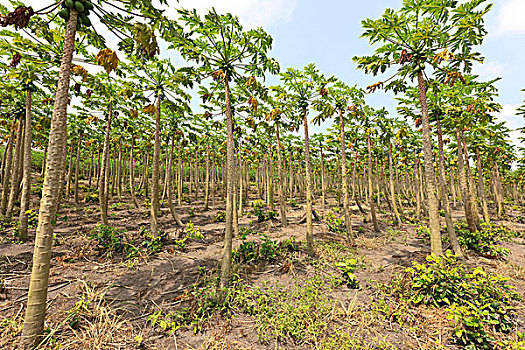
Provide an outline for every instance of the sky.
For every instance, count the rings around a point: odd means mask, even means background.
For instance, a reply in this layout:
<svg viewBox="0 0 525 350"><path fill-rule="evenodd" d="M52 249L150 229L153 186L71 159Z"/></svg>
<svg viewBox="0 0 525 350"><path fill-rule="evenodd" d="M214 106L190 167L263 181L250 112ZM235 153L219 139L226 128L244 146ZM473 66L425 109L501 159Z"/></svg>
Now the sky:
<svg viewBox="0 0 525 350"><path fill-rule="evenodd" d="M357 85L363 88L379 81L381 77L366 76L362 71L358 71L351 57L371 54L373 51L367 39L359 38L362 32L361 21L366 18L379 18L387 7L400 8L401 0L376 0L370 1L354 0L181 0L177 2L167 0L171 5L168 13L175 15L175 7L196 8L202 15L213 6L220 13L230 12L238 17L245 28L263 27L274 39L273 48L269 54L278 60L282 71L289 67L301 68L310 63L315 63L322 73L335 76L350 85ZM506 122L508 127L513 130L524 127L524 119L520 116L516 116L516 110L525 100L525 72L523 68L525 49L525 0L492 0L494 7L486 18L486 27L488 34L479 50L485 58L484 64L475 66L475 71L483 81L499 77L503 79L497 83L500 93L499 101L503 108L498 118ZM391 113L395 113L396 102L393 95L380 90L367 96L367 102L375 108L386 107ZM312 126L314 132L321 132L332 123L328 121L320 126ZM42 7L42 0L25 0L36 9ZM520 131L511 132L511 139L517 144ZM108 38L108 46L116 50L116 40ZM175 64L183 64L177 54L168 54L176 60ZM269 78L268 83L273 84L279 81L275 78ZM3 4L7 0L0 0Z"/></svg>
<svg viewBox="0 0 525 350"><path fill-rule="evenodd" d="M366 18L379 18L386 8L399 8L402 0L377 0L371 1L351 0L179 0L181 7L193 7L202 13L212 6L219 12L230 12L238 16L244 26L248 28L261 26L274 37L273 49L269 54L280 62L282 71L288 67L300 68L313 61L324 74L334 75L348 84L363 87L376 83L380 78L366 75L357 69L351 57L373 53L368 40L360 37L362 33L361 21ZM500 103L504 107L497 118L506 121L509 129L515 129L525 126L522 116L516 116L516 110L525 100L525 73L524 65L525 51L525 0L493 0L494 6L486 18L486 27L488 34L479 50L485 58L484 64L475 66L475 73L480 75L480 79L489 80L498 77L503 79L497 83L500 93ZM396 104L393 94L378 91L367 96L367 101L376 108L384 106L394 114ZM323 130L330 123L326 123L318 127L313 127L315 131ZM520 132L516 131L510 135L516 143Z"/></svg>

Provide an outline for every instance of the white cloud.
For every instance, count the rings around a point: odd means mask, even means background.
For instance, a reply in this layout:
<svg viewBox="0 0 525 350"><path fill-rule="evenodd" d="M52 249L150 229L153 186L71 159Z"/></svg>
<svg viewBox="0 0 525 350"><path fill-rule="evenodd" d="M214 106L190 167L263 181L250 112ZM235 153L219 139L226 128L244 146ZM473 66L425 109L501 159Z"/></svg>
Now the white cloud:
<svg viewBox="0 0 525 350"><path fill-rule="evenodd" d="M499 0L497 5L499 9L497 17L497 23L496 34L500 35L507 34L525 34L525 21L523 18L525 11L525 0Z"/></svg>
<svg viewBox="0 0 525 350"><path fill-rule="evenodd" d="M252 28L261 26L264 27L277 23L290 21L294 10L297 4L297 0L180 0L176 7L182 7L190 9L195 8L199 13L204 14L213 7L220 13L231 13L238 16L244 27Z"/></svg>
<svg viewBox="0 0 525 350"><path fill-rule="evenodd" d="M524 127L523 122L523 117L517 115L517 109L521 106L517 104L503 104L500 113L496 115L496 117L500 123L504 121L506 126L510 129L515 131L510 131L510 138L515 145L520 145L520 141L518 138L523 136L520 130L516 130L516 129Z"/></svg>
<svg viewBox="0 0 525 350"><path fill-rule="evenodd" d="M489 80L494 79L498 77L503 78L504 74L508 67L504 64L499 62L486 62L482 64L475 64L473 68L474 73L480 76L484 80Z"/></svg>

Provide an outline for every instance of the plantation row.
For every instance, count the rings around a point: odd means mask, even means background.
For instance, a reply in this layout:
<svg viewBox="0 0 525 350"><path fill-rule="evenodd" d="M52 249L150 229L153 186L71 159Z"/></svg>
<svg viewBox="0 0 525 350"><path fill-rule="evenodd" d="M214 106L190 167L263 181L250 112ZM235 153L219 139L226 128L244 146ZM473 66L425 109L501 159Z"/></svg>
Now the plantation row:
<svg viewBox="0 0 525 350"><path fill-rule="evenodd" d="M403 1L400 10L387 10L379 20L363 20L364 35L376 49L370 56L353 57L358 69L375 76L388 71L391 75L365 89L324 74L314 65L283 70L269 54L274 39L261 28L245 30L234 15L211 12L202 17L194 10L177 9L177 18L167 17L161 8L156 8L148 1L119 1L63 0L38 10L20 4L13 12L0 4L2 27L15 26L1 31L0 45L2 80L0 91L1 131L3 140L0 211L6 227L14 225L17 242L34 241L33 265L20 347L37 347L43 335L54 228L62 205L71 200L77 207L96 202L100 213L100 241L104 249L115 248L105 243L105 230L112 232L112 214L123 201L135 208L149 207L148 246L157 244L165 232L159 220L165 207L179 227L188 227L179 214L184 203L203 203L204 209L225 204L225 210L217 213L217 221L225 221L224 240L219 287L226 290L231 284L232 264L251 252L233 252L234 236L242 236L238 221L251 201L250 193L260 200L253 210L260 223L278 217L283 228L289 224L288 214L299 202L306 201L305 215L297 221L304 225L307 255L315 256L314 221L324 217L329 197L334 196L341 213L328 215L329 227L353 246L360 238L352 226L352 216L361 216L379 233L384 227L377 215L387 213L395 227L410 221L423 222L430 242L433 262L465 260L465 248L494 258L503 256L489 232L494 218L525 222L524 216L506 217L507 208L518 208L525 203L525 157L509 139L509 129L495 117L500 108L495 80L482 81L472 73L472 63L484 61L476 50L485 37L484 17L492 5L482 0L471 0L458 5L456 1ZM398 104L395 115L366 103L366 94L377 90L394 91ZM333 123L324 133L310 135L310 124ZM458 230L452 211L460 209L467 225ZM279 77L279 85L266 86L264 80L271 75ZM192 99L198 96L203 114L192 110ZM444 257L443 241L453 250L456 258ZM169 57L175 53L184 59L175 65ZM106 47L106 41L117 39L118 47ZM442 301L434 296L424 304ZM31 164L43 155L40 165ZM191 238L198 236L191 225Z"/></svg>

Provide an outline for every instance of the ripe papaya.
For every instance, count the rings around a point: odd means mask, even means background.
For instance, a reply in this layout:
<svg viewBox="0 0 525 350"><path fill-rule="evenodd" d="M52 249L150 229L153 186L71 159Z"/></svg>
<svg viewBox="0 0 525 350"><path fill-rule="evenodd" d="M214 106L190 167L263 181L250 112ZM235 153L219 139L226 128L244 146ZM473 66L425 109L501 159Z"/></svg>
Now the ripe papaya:
<svg viewBox="0 0 525 350"><path fill-rule="evenodd" d="M59 11L58 15L62 18L67 21L69 18L69 9L61 9L63 10Z"/></svg>
<svg viewBox="0 0 525 350"><path fill-rule="evenodd" d="M84 10L84 5L79 1L75 1L74 4L76 10L80 13L82 13Z"/></svg>
<svg viewBox="0 0 525 350"><path fill-rule="evenodd" d="M72 0L65 0L64 3L67 8L73 8L74 6L74 1Z"/></svg>

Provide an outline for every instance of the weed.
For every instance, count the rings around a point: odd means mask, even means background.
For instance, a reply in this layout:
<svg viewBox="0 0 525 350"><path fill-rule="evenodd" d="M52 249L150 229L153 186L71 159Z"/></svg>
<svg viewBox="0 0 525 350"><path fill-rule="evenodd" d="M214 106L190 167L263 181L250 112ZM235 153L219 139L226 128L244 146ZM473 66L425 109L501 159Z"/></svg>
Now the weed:
<svg viewBox="0 0 525 350"><path fill-rule="evenodd" d="M326 215L326 220L328 227L330 231L331 232L339 234L343 234L346 232L345 223L343 218L337 218L334 213L331 211Z"/></svg>
<svg viewBox="0 0 525 350"><path fill-rule="evenodd" d="M413 266L405 271L405 275L393 281L389 288L391 293L399 300L404 300L413 305L424 305L438 307L445 307L449 314L448 318L453 321L457 343L466 346L471 349L487 349L492 348L493 338L486 329L488 325L493 332L508 333L512 328L513 301L522 299L515 289L505 283L510 279L487 273L482 267L470 268L458 263L455 256L448 251L444 257L427 256L428 265L413 262Z"/></svg>
<svg viewBox="0 0 525 350"><path fill-rule="evenodd" d="M186 238L191 239L195 239L202 240L204 239L204 235L203 235L198 227L194 227L196 226L190 221L189 221L186 226L185 233L186 231Z"/></svg>
<svg viewBox="0 0 525 350"><path fill-rule="evenodd" d="M225 222L225 212L223 211L218 211L214 217L213 216L213 221L217 223L220 222Z"/></svg>

